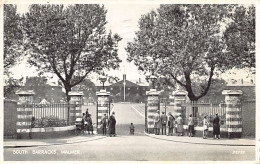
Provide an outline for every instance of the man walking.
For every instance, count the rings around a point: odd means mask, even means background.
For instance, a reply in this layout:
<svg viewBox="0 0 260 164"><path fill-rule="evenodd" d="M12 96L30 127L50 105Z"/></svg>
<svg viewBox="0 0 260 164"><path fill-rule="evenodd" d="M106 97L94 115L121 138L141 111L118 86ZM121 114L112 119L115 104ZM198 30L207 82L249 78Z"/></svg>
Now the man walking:
<svg viewBox="0 0 260 164"><path fill-rule="evenodd" d="M105 113L101 120L102 128L103 135L106 135L107 131L106 128L107 130L107 117Z"/></svg>
<svg viewBox="0 0 260 164"><path fill-rule="evenodd" d="M165 134L166 136L166 127L167 121L167 117L163 111L162 114L160 118L161 119L162 129L162 135L164 135Z"/></svg>

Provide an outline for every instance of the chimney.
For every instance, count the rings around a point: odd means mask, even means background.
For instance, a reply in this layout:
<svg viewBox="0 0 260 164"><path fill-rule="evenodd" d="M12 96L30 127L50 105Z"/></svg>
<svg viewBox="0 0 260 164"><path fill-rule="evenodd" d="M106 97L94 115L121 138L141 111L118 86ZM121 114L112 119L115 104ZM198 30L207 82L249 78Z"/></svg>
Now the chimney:
<svg viewBox="0 0 260 164"><path fill-rule="evenodd" d="M139 76L139 83L141 83L141 78Z"/></svg>
<svg viewBox="0 0 260 164"><path fill-rule="evenodd" d="M243 86L243 79L241 79L241 83Z"/></svg>

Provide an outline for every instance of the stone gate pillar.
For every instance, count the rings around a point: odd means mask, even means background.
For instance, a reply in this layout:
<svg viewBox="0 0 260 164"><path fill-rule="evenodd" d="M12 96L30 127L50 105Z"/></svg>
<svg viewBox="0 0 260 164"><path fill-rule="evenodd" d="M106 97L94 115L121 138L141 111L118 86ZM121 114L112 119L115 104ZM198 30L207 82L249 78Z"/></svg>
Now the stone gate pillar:
<svg viewBox="0 0 260 164"><path fill-rule="evenodd" d="M17 105L17 120L16 125L17 137L18 139L23 138L31 138L31 126L33 113L32 109L33 98L34 94L35 94L33 90L25 90L23 91L19 90L15 93L19 96L19 99Z"/></svg>
<svg viewBox="0 0 260 164"><path fill-rule="evenodd" d="M156 89L150 89L150 91L146 91L146 95L148 96L147 101L147 113L146 117L147 123L147 127L148 133L154 133L154 117L153 119L155 112L156 114L157 110L161 110L159 108L159 99L160 91L156 91Z"/></svg>
<svg viewBox="0 0 260 164"><path fill-rule="evenodd" d="M186 100L187 92L182 90L178 90L173 92L174 101L173 106L175 115L179 113L181 114L183 119L186 118L186 108L181 106L181 104L186 102Z"/></svg>
<svg viewBox="0 0 260 164"><path fill-rule="evenodd" d="M75 125L75 122L77 118L82 118L82 102L83 104L82 100L83 92L81 91L71 91L67 94L70 96L70 100L69 105L70 103L69 116L69 125Z"/></svg>
<svg viewBox="0 0 260 164"><path fill-rule="evenodd" d="M228 137L231 138L241 138L242 134L242 118L241 103L239 97L241 94L242 96L242 91L240 90L225 90L221 93L226 96L225 97L226 109L226 125L228 133Z"/></svg>
<svg viewBox="0 0 260 164"><path fill-rule="evenodd" d="M107 118L110 114L110 104L109 100L110 92L108 92L104 89L101 89L100 92L96 92L97 97L98 95L97 108L97 133L100 134L102 133L101 124L101 120L105 113L107 116Z"/></svg>

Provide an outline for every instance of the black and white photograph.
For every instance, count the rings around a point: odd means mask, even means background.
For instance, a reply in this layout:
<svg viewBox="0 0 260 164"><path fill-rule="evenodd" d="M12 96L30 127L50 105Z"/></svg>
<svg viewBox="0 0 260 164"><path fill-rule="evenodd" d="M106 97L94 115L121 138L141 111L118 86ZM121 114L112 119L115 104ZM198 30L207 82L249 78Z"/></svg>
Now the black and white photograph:
<svg viewBox="0 0 260 164"><path fill-rule="evenodd" d="M42 161L86 161L90 162L117 161L147 162L152 161L186 162L199 161L258 163L260 158L259 139L257 133L257 125L259 125L259 114L257 110L257 64L257 22L258 1L209 2L205 1L125 1L74 1L56 1L1 2L1 35L2 59L1 74L3 78L1 85L2 89L2 112L1 116L2 128L2 162L21 161L29 162Z"/></svg>

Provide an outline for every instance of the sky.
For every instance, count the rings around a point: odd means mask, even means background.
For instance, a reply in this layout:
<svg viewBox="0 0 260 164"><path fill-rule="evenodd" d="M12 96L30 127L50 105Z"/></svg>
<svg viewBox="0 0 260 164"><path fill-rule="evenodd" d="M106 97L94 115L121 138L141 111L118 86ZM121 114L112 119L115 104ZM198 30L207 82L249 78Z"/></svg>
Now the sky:
<svg viewBox="0 0 260 164"><path fill-rule="evenodd" d="M109 72L108 75L116 76L120 79L122 79L124 72L127 76L127 80L136 80L140 78L144 81L145 77L142 72L138 71L136 66L132 63L128 63L126 59L127 59L127 55L125 49L127 42L132 41L135 36L135 32L138 31L138 21L141 17L141 15L145 14L159 7L159 4L135 3L128 3L130 4L122 3L114 3L112 4L105 4L105 8L107 9L107 31L111 30L113 34L114 32L120 35L123 39L119 43L119 57L121 58L122 62L120 66L119 70L114 70ZM26 57L24 57L20 64L11 69L14 75L14 78L17 78L29 76L38 76L35 68L29 66L26 62ZM243 71L231 71L231 75L225 74L224 79L232 78L237 79L246 78L246 76L240 77L246 73ZM20 4L16 7L19 13L24 13L28 11L28 5ZM56 82L58 78L56 75L50 75L49 73L49 77L54 77L50 78L50 82ZM98 76L94 75L91 75L87 78L98 79ZM236 72L236 75L233 73Z"/></svg>

